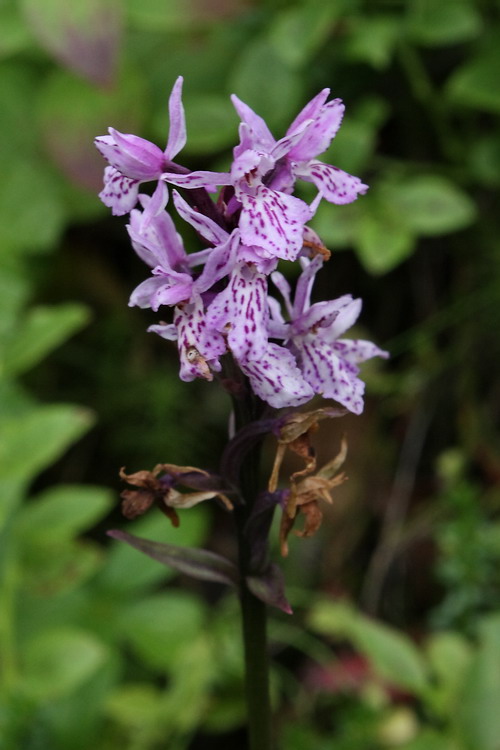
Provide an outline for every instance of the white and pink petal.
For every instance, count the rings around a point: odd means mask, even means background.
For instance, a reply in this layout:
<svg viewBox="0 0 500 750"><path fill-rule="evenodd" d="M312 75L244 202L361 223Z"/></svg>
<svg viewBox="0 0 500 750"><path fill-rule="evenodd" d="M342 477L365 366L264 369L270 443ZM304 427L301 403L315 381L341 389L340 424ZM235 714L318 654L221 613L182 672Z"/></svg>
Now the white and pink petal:
<svg viewBox="0 0 500 750"><path fill-rule="evenodd" d="M112 210L112 214L116 216L121 216L130 212L137 203L139 187L139 181L125 176L114 167L109 166L104 169L104 189L99 193L99 197L104 204Z"/></svg>
<svg viewBox="0 0 500 750"><path fill-rule="evenodd" d="M313 390L301 373L291 352L283 347L276 344L270 343L265 351L260 357L255 359L239 360L240 367L249 379L253 391L264 401L274 408L281 408L298 406L310 400L314 394Z"/></svg>

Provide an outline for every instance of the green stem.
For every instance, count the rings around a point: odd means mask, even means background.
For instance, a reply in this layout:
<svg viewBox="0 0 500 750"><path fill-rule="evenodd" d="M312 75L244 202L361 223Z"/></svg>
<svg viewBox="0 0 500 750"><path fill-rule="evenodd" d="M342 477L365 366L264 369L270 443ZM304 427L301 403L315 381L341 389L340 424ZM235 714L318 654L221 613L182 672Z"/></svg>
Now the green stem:
<svg viewBox="0 0 500 750"><path fill-rule="evenodd" d="M271 713L269 683L269 663L267 639L267 609L265 604L254 596L246 586L245 579L249 572L250 552L244 531L246 523L258 492L258 472L260 453L260 444L247 455L243 464L240 477L241 491L245 504L237 508L235 512L239 549L239 560L241 576L241 606L243 634L245 676L245 689L247 706L248 744L249 750L271 750ZM247 424L258 417L259 404L250 397L246 400L234 400L234 406L237 430Z"/></svg>

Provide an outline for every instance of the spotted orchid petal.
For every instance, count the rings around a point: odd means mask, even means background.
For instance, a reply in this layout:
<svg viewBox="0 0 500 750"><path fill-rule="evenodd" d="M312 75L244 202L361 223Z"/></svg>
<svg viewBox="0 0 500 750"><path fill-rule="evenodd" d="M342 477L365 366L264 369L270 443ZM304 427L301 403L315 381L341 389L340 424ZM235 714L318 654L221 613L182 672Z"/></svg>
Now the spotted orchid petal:
<svg viewBox="0 0 500 750"><path fill-rule="evenodd" d="M226 352L226 344L222 335L208 327L200 295L195 295L193 301L188 304L175 308L174 321L178 334L178 346L180 358L180 378L184 381L191 381L198 377L208 380L213 380L213 371L220 371L221 367L219 357Z"/></svg>
<svg viewBox="0 0 500 750"><path fill-rule="evenodd" d="M287 134L290 134L295 132L301 127L303 123L309 120L314 121L320 112L330 93L330 88L325 88L309 101L293 121L288 129Z"/></svg>
<svg viewBox="0 0 500 750"><path fill-rule="evenodd" d="M312 398L314 394L313 390L301 373L291 352L283 347L270 343L260 357L240 360L239 363L242 370L248 377L253 391L264 401L275 408L293 407L304 403Z"/></svg>
<svg viewBox="0 0 500 750"><path fill-rule="evenodd" d="M253 267L246 264L242 264L233 270L228 286L216 297L207 310L207 322L209 326L220 333L226 335L229 348L237 360L258 359L266 350L268 345L267 336L267 281L265 276Z"/></svg>
<svg viewBox="0 0 500 750"><path fill-rule="evenodd" d="M99 193L99 197L104 204L112 210L112 214L116 216L121 216L127 214L133 209L137 202L140 181L125 176L113 167L109 166L104 169L104 189Z"/></svg>
<svg viewBox="0 0 500 750"><path fill-rule="evenodd" d="M191 172L187 174L183 174L171 173L166 171L161 175L161 179L176 186L190 189L203 188L207 189L214 187L226 185L230 185L232 181L230 173L222 173L206 171L201 171Z"/></svg>
<svg viewBox="0 0 500 750"><path fill-rule="evenodd" d="M297 175L314 183L323 197L330 202L339 205L350 203L357 199L359 194L364 194L368 188L360 179L336 167L317 161L311 161L307 166L299 165L295 171Z"/></svg>
<svg viewBox="0 0 500 750"><path fill-rule="evenodd" d="M302 200L268 188L260 184L250 195L241 191L238 195L243 207L240 220L240 231L243 244L261 248L263 257L275 257L294 261L302 248L303 240L303 227L310 217L310 209Z"/></svg>
<svg viewBox="0 0 500 750"><path fill-rule="evenodd" d="M306 381L311 384L315 392L320 394L325 398L330 398L334 399L355 414L360 414L363 409L364 382L356 377L358 369L341 358L330 345L316 337L310 336L299 344L301 370Z"/></svg>
<svg viewBox="0 0 500 750"><path fill-rule="evenodd" d="M228 232L210 218L192 208L180 195L175 189L173 192L173 202L180 216L187 222L205 239L213 245L217 245L226 241L228 237Z"/></svg>
<svg viewBox="0 0 500 750"><path fill-rule="evenodd" d="M289 158L299 162L313 159L328 149L332 141L339 129L344 115L345 107L340 99L335 99L322 106L308 122L307 127L303 130L303 135L297 143L290 149Z"/></svg>
<svg viewBox="0 0 500 750"><path fill-rule="evenodd" d="M334 343L333 347L340 357L353 364L358 364L377 356L385 359L389 357L389 353L381 349L372 342L364 340L355 340L339 339Z"/></svg>

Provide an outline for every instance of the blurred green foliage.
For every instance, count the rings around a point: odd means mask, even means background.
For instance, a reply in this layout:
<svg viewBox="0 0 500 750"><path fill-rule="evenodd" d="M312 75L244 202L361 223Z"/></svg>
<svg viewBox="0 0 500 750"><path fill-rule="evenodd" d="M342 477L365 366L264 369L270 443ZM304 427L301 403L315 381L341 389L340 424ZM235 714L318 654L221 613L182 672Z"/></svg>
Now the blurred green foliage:
<svg viewBox="0 0 500 750"><path fill-rule="evenodd" d="M175 351L146 335L147 313L126 308L129 292L145 275L128 246L125 228L97 200L103 165L91 142L110 126L163 143L167 133L167 96L177 75L184 75L188 141L182 160L192 168L224 168L237 135L237 119L227 97L233 91L262 115L279 138L303 103L326 85L347 103L345 122L324 159L360 176L371 186L368 195L350 206L321 205L313 225L334 254L327 292L362 294L370 332L393 353L392 365L367 368L368 391L377 396L361 419L346 421L351 443L348 490L317 539L294 545L286 567L295 619L278 616L272 625L276 725L283 747L295 749L497 750L500 733L499 504L498 372L500 299L497 192L500 184L500 6L493 0L297 0L292 3L276 0L84 0L0 0L0 590L0 746L6 750L148 750L235 746L244 717L237 603L214 589L192 584L126 546L105 541L105 529L118 524L115 477L119 467L150 468L158 461L215 465L226 430L227 403L210 385L179 383ZM231 549L230 525L200 508L183 514L178 531L152 517L125 525L128 531L164 542ZM361 614L360 606L392 622L390 626Z"/></svg>

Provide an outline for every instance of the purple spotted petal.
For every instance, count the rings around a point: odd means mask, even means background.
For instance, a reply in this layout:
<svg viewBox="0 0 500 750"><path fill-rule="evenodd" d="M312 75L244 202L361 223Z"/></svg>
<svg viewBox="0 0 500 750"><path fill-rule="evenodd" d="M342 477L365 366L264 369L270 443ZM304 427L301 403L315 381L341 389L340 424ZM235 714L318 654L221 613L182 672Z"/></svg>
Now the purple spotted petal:
<svg viewBox="0 0 500 750"><path fill-rule="evenodd" d="M307 103L291 124L287 132L288 135L297 131L305 121L313 120L317 117L330 93L330 88L325 88L317 94L314 98Z"/></svg>
<svg viewBox="0 0 500 750"><path fill-rule="evenodd" d="M360 179L345 172L337 167L331 166L318 161L313 161L306 167L299 166L296 171L297 175L310 180L315 184L323 197L330 202L340 205L349 203L355 200L359 194L364 194L369 187L362 183Z"/></svg>
<svg viewBox="0 0 500 750"><path fill-rule="evenodd" d="M389 358L389 353L381 349L372 342L364 340L359 340L338 339L333 346L337 354L347 361L354 364L361 363L376 356L384 358Z"/></svg>
<svg viewBox="0 0 500 750"><path fill-rule="evenodd" d="M178 192L173 190L173 200L176 208L180 216L187 222L193 226L200 235L213 245L217 245L226 241L228 237L228 233L211 219L198 211L189 206L187 202L182 198Z"/></svg>
<svg viewBox="0 0 500 750"><path fill-rule="evenodd" d="M133 209L137 202L139 186L139 181L122 175L118 170L110 166L105 168L104 173L104 189L99 193L99 197L104 204L112 210L112 214L116 216L121 216L127 214Z"/></svg>
<svg viewBox="0 0 500 750"><path fill-rule="evenodd" d="M166 159L171 160L181 151L186 142L186 132L185 115L181 97L183 80L182 76L179 76L174 85L169 100L169 116L170 124L168 140L164 154Z"/></svg>
<svg viewBox="0 0 500 750"><path fill-rule="evenodd" d="M186 174L181 174L165 172L161 175L161 179L176 186L190 189L203 188L209 189L211 187L226 185L230 185L232 181L230 173L221 173L206 171L197 171Z"/></svg>
<svg viewBox="0 0 500 750"><path fill-rule="evenodd" d="M248 185L261 184L261 178L273 168L275 164L275 160L267 154L253 149L247 149L234 159L231 169L231 176L233 184L243 181Z"/></svg>
<svg viewBox="0 0 500 750"><path fill-rule="evenodd" d="M180 378L184 381L191 381L197 377L213 380L212 370L220 371L221 366L218 358L226 352L226 345L222 335L207 326L203 305L200 297L196 297L193 302L175 310L174 320L178 333L178 346L180 358Z"/></svg>
<svg viewBox="0 0 500 750"><path fill-rule="evenodd" d="M350 295L346 295L330 303L337 306L338 312L333 323L327 328L323 328L321 332L322 339L328 343L332 344L344 333L353 326L359 316L362 306L362 302L360 298L354 299Z"/></svg>
<svg viewBox="0 0 500 750"><path fill-rule="evenodd" d="M300 125L295 132L288 134L275 143L271 151L271 156L277 161L281 158L287 155L291 158L296 158L289 156L297 150L294 147L303 139L305 131L313 124L309 121L306 121Z"/></svg>
<svg viewBox="0 0 500 750"><path fill-rule="evenodd" d="M110 135L96 138L95 145L109 163L127 177L142 181L157 179L163 170L164 156L161 150L154 144L140 137L130 134L123 134L113 128L109 128Z"/></svg>
<svg viewBox="0 0 500 750"><path fill-rule="evenodd" d="M236 359L259 358L267 348L267 281L265 275L259 272L253 267L243 264L234 269L227 287L216 297L207 310L207 324L218 332L226 334L229 347Z"/></svg>
<svg viewBox="0 0 500 750"><path fill-rule="evenodd" d="M340 99L334 99L323 106L305 130L304 135L292 149L289 154L289 158L299 162L312 160L328 149L341 124L345 109L344 105Z"/></svg>
<svg viewBox="0 0 500 750"><path fill-rule="evenodd" d="M322 301L313 305L302 315L295 319L292 325L294 335L305 335L310 331L327 328L330 329L333 323L339 314L338 306L335 301Z"/></svg>
<svg viewBox="0 0 500 750"><path fill-rule="evenodd" d="M266 349L259 358L253 359L239 360L240 367L249 379L253 391L263 400L275 408L293 407L304 403L312 398L314 394L312 388L306 381L298 368L291 352L283 347L270 343Z"/></svg>
<svg viewBox="0 0 500 750"><path fill-rule="evenodd" d="M310 217L310 209L302 200L270 189L261 184L254 191L253 195L242 192L239 196L243 206L240 221L240 229L243 244L262 248L263 256L280 258L288 260L295 260L303 245L303 227Z"/></svg>
<svg viewBox="0 0 500 750"><path fill-rule="evenodd" d="M250 107L240 100L234 93L231 97L232 102L242 122L247 125L253 136L255 145L259 145L269 150L273 147L275 140L264 120L253 111Z"/></svg>
<svg viewBox="0 0 500 750"><path fill-rule="evenodd" d="M356 377L358 369L338 356L332 347L326 343L309 335L307 340L301 341L300 352L301 368L305 379L313 388L315 392L321 394L326 398L334 399L355 414L360 414L363 409L363 403L364 383Z"/></svg>

